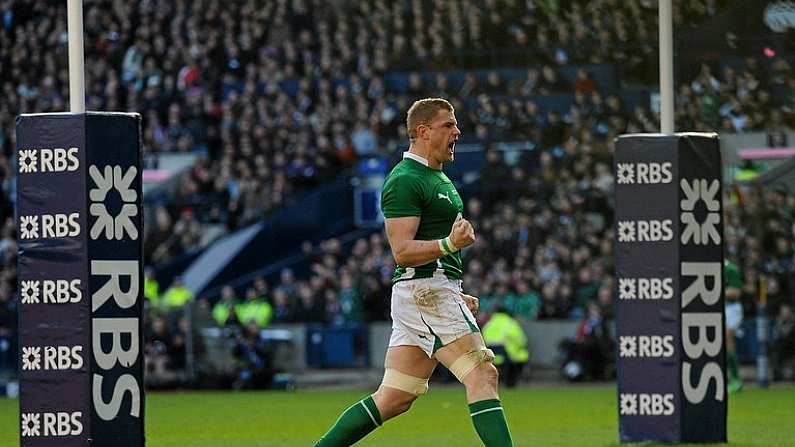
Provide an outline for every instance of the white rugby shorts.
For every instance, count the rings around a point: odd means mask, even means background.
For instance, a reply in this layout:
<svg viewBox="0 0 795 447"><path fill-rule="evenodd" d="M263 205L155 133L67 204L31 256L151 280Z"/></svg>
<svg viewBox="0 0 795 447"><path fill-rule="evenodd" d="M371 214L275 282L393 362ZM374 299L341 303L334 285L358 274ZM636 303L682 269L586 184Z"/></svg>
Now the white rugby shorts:
<svg viewBox="0 0 795 447"><path fill-rule="evenodd" d="M392 330L389 346L419 346L430 358L440 348L468 334L480 332L476 320L461 296L461 282L451 280L442 274L437 274L432 277L399 281L393 285L391 304Z"/></svg>

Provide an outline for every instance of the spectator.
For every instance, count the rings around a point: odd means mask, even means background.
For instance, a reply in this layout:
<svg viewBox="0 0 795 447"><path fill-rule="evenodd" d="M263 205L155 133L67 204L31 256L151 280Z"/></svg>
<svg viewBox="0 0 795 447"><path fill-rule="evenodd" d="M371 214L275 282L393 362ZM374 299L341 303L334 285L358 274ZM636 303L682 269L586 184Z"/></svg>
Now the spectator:
<svg viewBox="0 0 795 447"><path fill-rule="evenodd" d="M564 140L565 130L565 125L562 121L560 113L554 111L550 111L547 116L546 124L543 129L542 140L541 142L544 148L548 149L552 149L562 144Z"/></svg>
<svg viewBox="0 0 795 447"><path fill-rule="evenodd" d="M144 356L147 378L151 385L164 385L174 381L176 377L176 370L184 366L184 336L175 337L169 329L167 319L161 316L155 318L145 335Z"/></svg>
<svg viewBox="0 0 795 447"><path fill-rule="evenodd" d="M515 93L523 96L527 96L534 95L538 93L539 83L539 74L538 70L534 68L531 68L527 70L525 78L513 89Z"/></svg>
<svg viewBox="0 0 795 447"><path fill-rule="evenodd" d="M153 268L149 267L144 269L144 296L151 307L158 308L162 305L160 300L159 285L155 277L155 272Z"/></svg>
<svg viewBox="0 0 795 447"><path fill-rule="evenodd" d="M271 321L274 323L290 323L295 321L295 317L292 304L290 304L289 297L283 289L275 288L273 295L273 317Z"/></svg>
<svg viewBox="0 0 795 447"><path fill-rule="evenodd" d="M596 300L599 287L599 283L593 277L592 269L588 266L584 266L577 272L577 280L575 284L575 306L579 309L585 309L588 303Z"/></svg>
<svg viewBox="0 0 795 447"><path fill-rule="evenodd" d="M573 340L564 340L561 344L561 349L566 353L562 369L565 377L573 381L588 378L599 380L611 374L608 369L611 365L613 360L614 343L610 331L608 322L602 318L600 307L594 303L589 303L588 311L578 326L576 335Z"/></svg>
<svg viewBox="0 0 795 447"><path fill-rule="evenodd" d="M324 322L326 318L325 313L324 299L317 296L307 283L298 281L296 289L297 300L295 304L294 313L300 321L309 322Z"/></svg>
<svg viewBox="0 0 795 447"><path fill-rule="evenodd" d="M368 127L367 123L363 121L359 121L354 128L351 137L354 150L359 157L366 157L375 155L377 148L377 144L376 137L372 130Z"/></svg>
<svg viewBox="0 0 795 447"><path fill-rule="evenodd" d="M253 388L268 388L271 384L274 373L273 360L273 349L269 342L262 338L260 330L256 322L245 325L242 333L237 336L233 354L238 361L237 376L233 386L235 390Z"/></svg>
<svg viewBox="0 0 795 447"><path fill-rule="evenodd" d="M542 304L538 315L540 319L549 318L554 318L561 319L567 317L568 313L568 303L565 302L562 295L556 291L560 284L556 282L552 281L543 285L541 297L542 297Z"/></svg>
<svg viewBox="0 0 795 447"><path fill-rule="evenodd" d="M238 320L238 313L234 311L239 304L234 290L231 286L227 285L222 288L220 300L213 306L212 312L212 316L218 326L223 327L229 325L236 325L243 320Z"/></svg>
<svg viewBox="0 0 795 447"><path fill-rule="evenodd" d="M549 64L542 67L540 80L539 81L537 90L539 94L548 95L564 92L567 88L565 81L560 78L555 70Z"/></svg>
<svg viewBox="0 0 795 447"><path fill-rule="evenodd" d="M253 322L260 328L268 327L273 314L272 306L264 298L259 296L255 287L249 287L246 291L246 298L245 302L238 304L234 307L237 319L241 324L248 326Z"/></svg>
<svg viewBox="0 0 795 447"><path fill-rule="evenodd" d="M596 84L585 69L582 68L577 71L577 78L574 85L574 92L576 93L587 94L596 91Z"/></svg>
<svg viewBox="0 0 795 447"><path fill-rule="evenodd" d="M169 308L180 308L185 306L185 304L193 298L193 294L183 283L181 277L176 277L172 285L164 292L162 300L163 300L163 305Z"/></svg>
<svg viewBox="0 0 795 447"><path fill-rule="evenodd" d="M795 319L791 305L785 304L780 306L775 320L773 324L773 333L772 342L770 350L771 358L771 364L773 372L773 380L781 380L785 378L785 372L789 379L793 378L795 369Z"/></svg>
<svg viewBox="0 0 795 447"><path fill-rule="evenodd" d="M527 363L529 358L527 347L527 338L521 326L505 308L500 306L483 327L482 332L484 340L487 346L494 351L495 355L494 363L502 376L506 378L506 385L510 388L514 387L517 383L524 367Z"/></svg>
<svg viewBox="0 0 795 447"><path fill-rule="evenodd" d="M358 288L354 286L353 278L348 274L343 274L340 279L340 289L338 297L341 309L343 320L348 323L363 322L361 297Z"/></svg>

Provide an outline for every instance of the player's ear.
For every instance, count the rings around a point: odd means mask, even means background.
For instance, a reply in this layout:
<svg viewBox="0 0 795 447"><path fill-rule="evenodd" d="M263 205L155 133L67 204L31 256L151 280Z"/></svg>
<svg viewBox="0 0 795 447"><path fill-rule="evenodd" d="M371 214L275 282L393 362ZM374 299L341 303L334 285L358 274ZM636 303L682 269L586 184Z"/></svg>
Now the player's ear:
<svg viewBox="0 0 795 447"><path fill-rule="evenodd" d="M417 135L418 139L424 140L428 139L430 127L426 124L422 123L417 126Z"/></svg>

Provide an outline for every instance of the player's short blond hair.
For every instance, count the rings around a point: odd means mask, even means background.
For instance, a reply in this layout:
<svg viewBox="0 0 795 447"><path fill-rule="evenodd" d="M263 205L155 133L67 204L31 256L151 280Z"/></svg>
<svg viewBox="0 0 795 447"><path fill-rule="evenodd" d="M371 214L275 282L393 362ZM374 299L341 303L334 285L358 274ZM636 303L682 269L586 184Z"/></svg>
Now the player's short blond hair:
<svg viewBox="0 0 795 447"><path fill-rule="evenodd" d="M407 117L406 121L407 127L407 131L410 141L414 141L417 136L417 126L424 124L429 124L436 116L439 110L447 110L454 113L454 107L446 100L442 98L426 98L415 101L409 109L407 113Z"/></svg>

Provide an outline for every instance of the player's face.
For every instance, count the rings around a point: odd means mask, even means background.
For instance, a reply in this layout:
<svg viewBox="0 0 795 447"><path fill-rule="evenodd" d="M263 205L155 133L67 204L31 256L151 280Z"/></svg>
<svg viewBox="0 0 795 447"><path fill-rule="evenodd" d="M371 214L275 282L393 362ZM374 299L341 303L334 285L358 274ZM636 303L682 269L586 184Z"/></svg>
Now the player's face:
<svg viewBox="0 0 795 447"><path fill-rule="evenodd" d="M457 121L453 112L442 109L437 112L437 116L430 124L430 138L431 156L441 163L446 163L454 160L454 155L455 145L461 133L457 125Z"/></svg>

